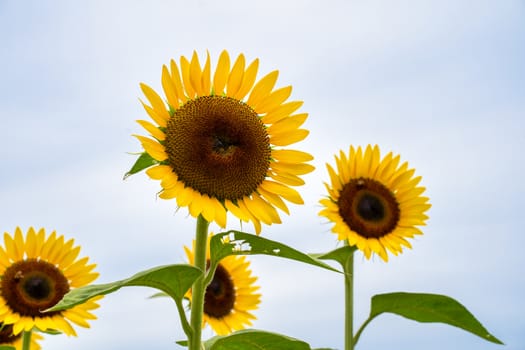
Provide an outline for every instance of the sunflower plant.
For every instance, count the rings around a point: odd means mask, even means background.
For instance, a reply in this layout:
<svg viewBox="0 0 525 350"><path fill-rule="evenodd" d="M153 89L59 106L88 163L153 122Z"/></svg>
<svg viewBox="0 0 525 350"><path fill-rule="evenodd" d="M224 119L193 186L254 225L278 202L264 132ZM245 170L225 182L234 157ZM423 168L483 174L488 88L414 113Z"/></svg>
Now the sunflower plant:
<svg viewBox="0 0 525 350"><path fill-rule="evenodd" d="M0 269L4 269L0 294L0 316L7 338L36 329L43 331L57 329L69 334L75 334L69 321L85 327L97 299L125 287L146 286L158 289L157 295L174 299L185 339L177 343L191 350L251 349L280 350L311 350L307 342L276 333L248 328L252 326L262 297L247 256L265 255L288 259L318 267L341 276L345 286L345 350L354 350L365 327L380 314L392 313L420 322L440 322L463 329L491 342L500 344L463 305L448 296L424 293L387 293L372 297L370 315L355 333L353 324L354 256L360 250L368 260L375 254L385 261L411 247L410 239L423 233L420 227L425 225L430 204L421 180L400 156L390 153L382 158L378 146L354 147L335 156L335 165L327 165L329 182L325 183L327 196L320 200L322 208L318 214L333 224L332 229L343 246L329 252L308 254L281 243L262 237L263 225L281 224L281 212L290 214L289 204L303 205L303 199L296 188L305 184L302 176L314 171L311 154L295 148L295 144L306 138L309 132L301 127L309 115L300 111L303 101L290 101L292 86L276 87L278 71L272 71L258 79L259 59L248 62L242 53L233 59L227 51L223 51L213 67L209 52L202 65L196 52L189 58L182 56L178 62L172 60L161 69L162 94L145 84L140 85L146 101L141 101L149 120L137 120L148 135L135 135L143 149L125 177L144 171L148 177L160 183L159 198L172 201L177 209L184 208L196 222L195 234L191 247L184 247L188 262L154 267L121 280L103 284L88 284L97 276L84 258L74 262L78 253L71 242L30 230L25 240L18 229L13 237L5 236L5 250L0 249ZM230 216L253 225L253 233L227 229ZM208 325L218 335L203 341L202 329ZM210 222L225 230L213 235L209 230ZM27 338L22 349L31 349ZM336 268L324 261L337 262Z"/></svg>

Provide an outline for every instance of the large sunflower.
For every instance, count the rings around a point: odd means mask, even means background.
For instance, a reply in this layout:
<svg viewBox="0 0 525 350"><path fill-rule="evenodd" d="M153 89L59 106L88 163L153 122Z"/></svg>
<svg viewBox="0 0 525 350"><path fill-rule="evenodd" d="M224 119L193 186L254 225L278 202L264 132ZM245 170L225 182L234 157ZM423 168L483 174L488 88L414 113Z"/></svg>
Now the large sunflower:
<svg viewBox="0 0 525 350"><path fill-rule="evenodd" d="M282 148L304 139L310 132L300 128L307 118L307 113L294 114L302 105L301 101L286 102L292 91L291 85L274 90L279 71L273 71L256 82L259 60L255 60L247 66L242 53L231 66L228 52L222 51L212 77L209 54L203 67L194 51L191 61L181 56L179 67L172 59L169 68L163 65L161 81L167 103L149 86L141 83L141 88L150 104L142 103L154 123L142 119L137 122L151 134L151 138L135 135L141 143L153 166L147 170L148 177L161 181L160 199L176 199L178 207L188 207L190 214L196 218L201 214L208 221L213 221L222 227L226 226L226 211L230 212L242 221L252 221L258 234L261 229L261 222L269 225L282 222L276 208L289 214L289 210L283 199L296 204L302 204L303 200L297 191L291 187L305 184L299 176L313 171L313 166L305 163L314 158L308 153Z"/></svg>
<svg viewBox="0 0 525 350"><path fill-rule="evenodd" d="M250 265L245 256L228 256L220 261L213 278L206 290L204 300L203 329L208 323L218 335L225 335L252 325L252 321L257 318L250 312L257 309L260 302L261 295L258 293L259 287L254 284L258 278L251 275ZM194 250L184 247L188 259L190 264L194 265ZM208 238L207 258L209 259L209 242L211 235ZM191 302L191 289L186 296Z"/></svg>
<svg viewBox="0 0 525 350"><path fill-rule="evenodd" d="M23 344L22 333L15 335L13 333L13 325L5 325L0 322L0 346L11 346L18 350L23 350ZM43 339L42 335L36 332L31 333L30 350L40 350L41 348L38 342Z"/></svg>
<svg viewBox="0 0 525 350"><path fill-rule="evenodd" d="M24 330L29 331L35 327L41 331L52 330L57 330L69 335L77 335L70 322L83 327L89 328L88 320L97 318L89 311L98 308L95 298L67 310L52 312L42 312L58 303L70 289L80 287L88 284L98 277L98 273L94 272L95 264L88 264L88 256L77 260L80 250L80 246L75 247L73 238L65 242L64 236L58 236L54 230L47 238L45 229L36 230L29 228L25 237L21 229L17 227L13 236L6 232L4 236L4 245L0 249L0 318L4 325L13 325L13 334L17 335Z"/></svg>
<svg viewBox="0 0 525 350"><path fill-rule="evenodd" d="M423 232L415 226L425 225L426 217L425 212L431 207L427 197L421 196L426 188L418 186L421 176L414 177L415 169L408 169L408 162L399 165L400 155L394 156L391 152L381 160L379 147L369 145L364 152L361 147L355 148L351 146L347 155L342 151L335 158L336 163L335 168L327 164L331 184L325 184L328 191L328 197L319 201L325 208L318 214L324 216L334 223L332 231L338 234L338 240L347 240L350 246L356 245L369 259L372 252L377 253L384 261L388 260L387 250L396 255L402 252L402 245L411 248L410 244L406 239Z"/></svg>

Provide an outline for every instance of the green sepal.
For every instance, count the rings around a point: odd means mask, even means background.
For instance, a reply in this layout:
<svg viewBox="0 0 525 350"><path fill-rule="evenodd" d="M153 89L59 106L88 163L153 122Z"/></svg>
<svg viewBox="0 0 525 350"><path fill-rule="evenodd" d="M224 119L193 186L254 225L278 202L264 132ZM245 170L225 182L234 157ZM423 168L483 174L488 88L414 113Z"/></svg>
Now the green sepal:
<svg viewBox="0 0 525 350"><path fill-rule="evenodd" d="M396 292L396 293L379 294L372 297L371 304L371 310L369 318L365 323L366 326L372 319L383 313L392 313L418 322L431 323L435 322L442 323L457 327L480 337L487 341L499 344L504 344L501 341L488 332L480 322L460 303L454 299L444 295L417 293Z"/></svg>
<svg viewBox="0 0 525 350"><path fill-rule="evenodd" d="M305 342L300 340L283 335L259 330L247 329L249 330L241 330L226 336L217 336L203 342L205 350L289 350L311 350L310 346Z"/></svg>
<svg viewBox="0 0 525 350"><path fill-rule="evenodd" d="M47 328L49 329L43 330L38 329L38 332L50 335L60 335L64 333L58 330Z"/></svg>
<svg viewBox="0 0 525 350"><path fill-rule="evenodd" d="M4 345L0 345L0 350L16 350L16 348L12 346Z"/></svg>
<svg viewBox="0 0 525 350"><path fill-rule="evenodd" d="M152 287L164 292L175 300L181 301L184 296L196 279L202 275L202 271L190 265L183 264L160 266L140 272L127 279L104 284L94 284L74 289L67 293L60 302L46 311L59 311L67 309L83 303L96 296L112 293L123 287L134 286Z"/></svg>
<svg viewBox="0 0 525 350"><path fill-rule="evenodd" d="M128 172L124 175L124 179L145 169L159 163L157 160L150 156L147 152L142 152L134 164Z"/></svg>
<svg viewBox="0 0 525 350"><path fill-rule="evenodd" d="M316 266L336 272L341 272L334 268L314 257L299 251L284 244L251 234L233 230L217 234L212 237L210 243L210 259L212 265L216 264L222 259L231 255L267 255L285 258Z"/></svg>
<svg viewBox="0 0 525 350"><path fill-rule="evenodd" d="M321 254L310 254L318 259L325 260L333 260L339 263L344 267L351 256L358 248L355 246L345 246L338 248L327 253Z"/></svg>

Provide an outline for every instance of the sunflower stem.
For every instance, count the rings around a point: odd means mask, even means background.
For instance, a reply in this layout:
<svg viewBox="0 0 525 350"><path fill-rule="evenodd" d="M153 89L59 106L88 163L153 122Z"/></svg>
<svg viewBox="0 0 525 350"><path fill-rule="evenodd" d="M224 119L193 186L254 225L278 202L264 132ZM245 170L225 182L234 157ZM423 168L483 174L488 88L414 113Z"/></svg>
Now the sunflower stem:
<svg viewBox="0 0 525 350"><path fill-rule="evenodd" d="M30 350L31 340L32 331L30 330L28 331L23 331L22 338L22 350Z"/></svg>
<svg viewBox="0 0 525 350"><path fill-rule="evenodd" d="M190 322L192 330L192 335L189 341L189 350L201 350L202 323L204 307L204 298L206 287L204 284L204 274L196 280L192 288L192 293ZM200 269L201 271L206 272L206 261L207 239L209 222L200 215L197 219L194 262L194 266Z"/></svg>
<svg viewBox="0 0 525 350"><path fill-rule="evenodd" d="M344 272L345 286L345 350L353 350L355 345L354 341L353 332L353 311L354 297L353 293L354 261L354 251L348 257L343 268ZM349 243L345 242L346 246Z"/></svg>

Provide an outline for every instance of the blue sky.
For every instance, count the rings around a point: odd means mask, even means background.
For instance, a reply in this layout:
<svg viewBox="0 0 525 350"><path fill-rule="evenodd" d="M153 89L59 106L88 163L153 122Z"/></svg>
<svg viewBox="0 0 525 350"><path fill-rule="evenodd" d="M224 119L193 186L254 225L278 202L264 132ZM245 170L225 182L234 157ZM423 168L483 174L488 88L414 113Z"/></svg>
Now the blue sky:
<svg viewBox="0 0 525 350"><path fill-rule="evenodd" d="M301 189L306 205L292 207L292 216L283 216L283 224L265 228L262 235L310 252L328 251L338 245L329 225L317 215L327 176L324 166L340 150L352 145L379 144L383 152L399 152L422 177L433 205L425 235L414 240L412 249L386 264L377 258L367 262L359 253L356 260L356 324L362 323L369 311L370 296L390 291L434 292L454 296L472 311L492 333L507 343L506 350L521 349L525 342L523 256L523 222L525 123L525 3L521 1L271 1L90 1L1 1L0 6L0 133L0 230L12 232L15 227L44 227L74 238L97 265L101 283L120 279L151 266L185 261L182 246L191 243L195 222L171 202L155 199L159 185L142 174L121 180L135 159L126 153L140 151L140 145L130 134L142 132L135 120L146 118L139 101L141 81L160 89L161 65L178 56L209 50L215 60L222 49L261 59L260 74L280 69L279 86L294 85L293 99L305 100L302 110L311 114L305 126L311 131L309 138L296 147L314 154L317 171L305 177L308 184ZM265 257L253 257L253 270L262 286L263 300L255 327L294 336L318 347L342 348L343 282L340 276L311 267ZM90 330L79 330L79 338L49 337L42 343L46 349L173 349L175 340L183 338L172 303L167 300L146 300L153 290L132 287L104 299ZM364 332L358 349L376 349L382 346L397 349L496 349L500 348L452 327L416 323L394 316L381 316Z"/></svg>

